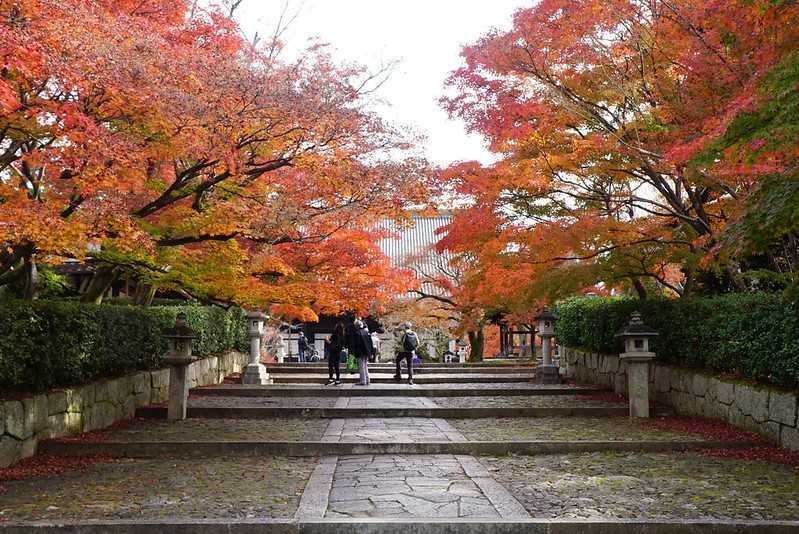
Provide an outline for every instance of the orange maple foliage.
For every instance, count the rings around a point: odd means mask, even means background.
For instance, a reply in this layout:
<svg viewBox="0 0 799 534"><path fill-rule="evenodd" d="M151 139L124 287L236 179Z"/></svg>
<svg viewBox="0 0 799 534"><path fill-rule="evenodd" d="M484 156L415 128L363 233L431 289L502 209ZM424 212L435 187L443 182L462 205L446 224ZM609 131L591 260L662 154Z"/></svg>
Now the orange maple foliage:
<svg viewBox="0 0 799 534"><path fill-rule="evenodd" d="M373 244L377 235L364 231L385 217L401 217L408 205L423 205L429 183L424 164L411 150L414 140L402 137L371 111L366 97L381 75L334 63L324 47L313 47L295 62L282 61L271 42L259 48L247 42L236 23L215 6L202 10L185 0L17 0L0 2L0 51L3 66L0 83L0 213L0 284L39 264L86 257L88 248L106 276L88 293L88 300L98 300L114 278L129 273L145 285L179 290L205 300L255 306L270 306L307 319L348 308L362 310L403 283Z"/></svg>

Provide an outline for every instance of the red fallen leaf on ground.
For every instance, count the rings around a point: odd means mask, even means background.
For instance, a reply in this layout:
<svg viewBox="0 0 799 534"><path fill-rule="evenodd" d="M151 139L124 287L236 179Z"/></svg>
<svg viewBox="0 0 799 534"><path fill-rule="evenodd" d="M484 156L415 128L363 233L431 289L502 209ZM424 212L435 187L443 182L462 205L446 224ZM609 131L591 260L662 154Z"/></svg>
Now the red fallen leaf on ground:
<svg viewBox="0 0 799 534"><path fill-rule="evenodd" d="M224 378L223 383L226 384L240 384L241 382L241 374L239 373L233 373Z"/></svg>
<svg viewBox="0 0 799 534"><path fill-rule="evenodd" d="M57 475L70 471L83 470L93 465L117 462L116 458L106 455L101 455L77 457L66 457L39 455L24 459L10 467L0 469L0 481L10 481L21 480L36 477ZM8 489L0 485L0 493Z"/></svg>
<svg viewBox="0 0 799 534"><path fill-rule="evenodd" d="M646 420L641 422L644 427L659 430L697 434L707 440L729 442L744 441L767 444L766 440L757 434L740 429L720 420L673 416L668 416Z"/></svg>

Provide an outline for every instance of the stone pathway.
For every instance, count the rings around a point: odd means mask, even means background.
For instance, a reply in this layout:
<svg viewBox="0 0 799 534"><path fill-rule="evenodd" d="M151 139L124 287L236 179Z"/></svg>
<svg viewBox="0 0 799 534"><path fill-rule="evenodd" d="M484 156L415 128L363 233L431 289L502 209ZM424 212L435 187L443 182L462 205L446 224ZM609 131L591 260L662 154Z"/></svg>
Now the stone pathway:
<svg viewBox="0 0 799 534"><path fill-rule="evenodd" d="M710 457L694 453L585 453L520 456L476 456L469 441L494 442L521 441L700 441L699 435L658 430L625 417L518 417L512 418L360 417L306 418L296 409L293 416L258 419L192 419L176 423L155 420L137 421L127 428L91 437L112 442L163 442L174 448L173 442L249 442L281 441L307 451L310 443L329 457L237 456L244 449L237 443L229 444L232 454L223 458L119 460L56 476L0 482L0 533L8 521L131 519L280 519L315 522L375 521L366 531L375 532L397 520L437 520L447 532L458 532L457 521L499 521L503 525L532 518L594 520L612 518L799 520L799 472L794 468L772 463ZM444 383L410 386L393 382L359 389L348 383L338 387L289 383L260 388L224 386L210 394L194 391L189 406L214 408L296 408L363 409L510 408L619 407L614 403L528 382L510 383L490 370L471 369L465 374L450 374L447 378L489 377L488 383ZM380 452L413 451L458 452L454 454L365 454L334 456L346 452L375 452L360 446L387 444ZM428 443L443 443L449 450L433 449ZM333 527L355 532L351 526L334 523ZM302 373L283 373L282 378L306 376ZM356 445L328 452L343 443ZM312 377L326 377L324 368ZM435 388L436 397L425 394Z"/></svg>

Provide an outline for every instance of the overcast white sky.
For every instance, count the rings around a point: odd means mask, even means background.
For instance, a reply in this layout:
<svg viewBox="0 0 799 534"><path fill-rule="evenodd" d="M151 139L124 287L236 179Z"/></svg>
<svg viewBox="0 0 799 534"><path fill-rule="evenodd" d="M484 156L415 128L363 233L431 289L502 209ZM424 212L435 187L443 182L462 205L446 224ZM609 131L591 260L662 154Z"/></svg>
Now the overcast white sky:
<svg viewBox="0 0 799 534"><path fill-rule="evenodd" d="M449 119L437 102L443 91L443 82L450 72L461 64L460 51L462 45L471 43L493 27L509 27L513 13L517 8L532 5L530 0L290 0L290 10L301 12L284 37L289 54L306 46L310 38L316 38L331 45L340 59L360 63L374 69L393 60L401 61L397 69L380 91L380 96L391 105L380 112L390 121L412 126L428 137L427 154L432 163L443 165L462 160L478 160L486 163L492 161L481 137L467 134L462 124ZM257 30L262 36L271 34L285 0L245 0L237 14L249 36Z"/></svg>

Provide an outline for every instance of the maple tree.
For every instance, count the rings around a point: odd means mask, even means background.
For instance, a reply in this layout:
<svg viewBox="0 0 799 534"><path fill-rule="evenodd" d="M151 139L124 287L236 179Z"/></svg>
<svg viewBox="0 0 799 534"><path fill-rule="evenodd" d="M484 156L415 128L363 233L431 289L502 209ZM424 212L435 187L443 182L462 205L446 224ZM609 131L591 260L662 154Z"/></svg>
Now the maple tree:
<svg viewBox="0 0 799 534"><path fill-rule="evenodd" d="M29 299L35 295L37 264L87 258L89 250L98 269L83 299L98 302L111 283L125 272L138 279L141 303L152 297L156 287L175 289L204 300L253 306L271 305L305 319L351 307L362 309L392 291L402 282L373 243L378 234L363 231L385 217L401 217L408 204L424 205L429 182L424 163L412 150L413 141L386 124L369 107L369 95L385 74L335 64L324 47L313 46L294 62L281 59L279 42L249 43L231 17L237 3L203 9L185 0L7 0L0 3L0 107L0 285L24 276Z"/></svg>
<svg viewBox="0 0 799 534"><path fill-rule="evenodd" d="M733 289L747 289L742 247L755 241L763 200L789 188L796 178L797 132L795 125L799 12L795 2L756 0L542 0L533 7L516 11L510 31L493 31L463 50L464 65L450 76L444 107L486 138L501 160L493 166L459 163L446 171L454 191L468 207L458 210L440 247L475 258L471 278L478 281L470 291L486 305L496 304L514 314L562 294L630 286L643 298L656 291L685 297L707 289L708 272L725 279ZM795 212L786 203L772 208L770 238L748 249L763 253L777 240L785 243L783 255L768 249L772 271L796 258Z"/></svg>

